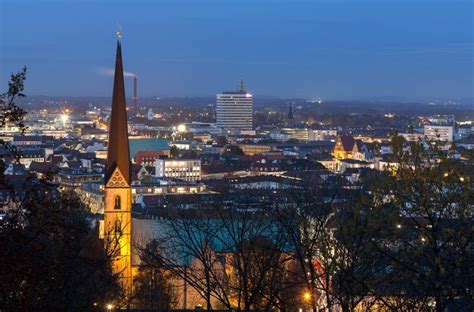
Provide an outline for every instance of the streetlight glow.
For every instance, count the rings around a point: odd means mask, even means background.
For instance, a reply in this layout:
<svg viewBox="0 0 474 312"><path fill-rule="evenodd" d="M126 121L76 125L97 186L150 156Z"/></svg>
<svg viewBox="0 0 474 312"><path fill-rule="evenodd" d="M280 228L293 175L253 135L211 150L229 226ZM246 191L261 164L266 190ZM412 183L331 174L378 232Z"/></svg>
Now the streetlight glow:
<svg viewBox="0 0 474 312"><path fill-rule="evenodd" d="M304 299L305 301L309 301L311 299L311 295L310 292L305 292L304 295Z"/></svg>
<svg viewBox="0 0 474 312"><path fill-rule="evenodd" d="M183 124L179 124L177 128L178 132L185 132L186 130L186 126Z"/></svg>
<svg viewBox="0 0 474 312"><path fill-rule="evenodd" d="M67 114L62 114L60 117L63 124L66 124L67 123L69 119L69 115Z"/></svg>

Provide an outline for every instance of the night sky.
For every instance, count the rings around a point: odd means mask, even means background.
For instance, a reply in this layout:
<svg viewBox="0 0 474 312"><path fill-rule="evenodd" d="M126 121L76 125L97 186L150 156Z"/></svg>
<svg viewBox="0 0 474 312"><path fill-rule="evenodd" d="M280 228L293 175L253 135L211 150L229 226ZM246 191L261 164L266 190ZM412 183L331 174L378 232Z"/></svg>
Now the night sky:
<svg viewBox="0 0 474 312"><path fill-rule="evenodd" d="M119 21L123 30L123 53L125 70L136 73L139 77L140 96L206 96L237 87L238 79L246 79L249 90L257 95L271 95L287 97L321 97L327 99L354 99L367 96L440 97L473 97L473 1L443 0L279 0L183 0L77 1L0 0L0 88L5 89L9 74L25 65L29 68L26 90L29 95L112 96L112 78L104 74L114 66L116 25Z"/></svg>

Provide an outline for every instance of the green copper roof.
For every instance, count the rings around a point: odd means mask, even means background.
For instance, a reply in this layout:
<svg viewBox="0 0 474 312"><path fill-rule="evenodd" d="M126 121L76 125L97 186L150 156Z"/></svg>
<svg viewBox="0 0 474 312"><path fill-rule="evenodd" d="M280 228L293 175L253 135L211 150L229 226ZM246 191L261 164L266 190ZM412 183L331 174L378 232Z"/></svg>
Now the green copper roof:
<svg viewBox="0 0 474 312"><path fill-rule="evenodd" d="M164 150L168 150L171 148L170 147L167 141L163 139L136 139L130 138L129 140L130 152L130 157L133 158L138 151L151 151Z"/></svg>

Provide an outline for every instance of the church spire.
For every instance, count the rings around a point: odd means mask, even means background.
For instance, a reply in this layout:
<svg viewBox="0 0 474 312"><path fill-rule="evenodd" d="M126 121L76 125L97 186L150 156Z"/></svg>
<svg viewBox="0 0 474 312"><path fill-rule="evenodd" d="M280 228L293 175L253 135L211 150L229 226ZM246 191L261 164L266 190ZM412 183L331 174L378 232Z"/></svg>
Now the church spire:
<svg viewBox="0 0 474 312"><path fill-rule="evenodd" d="M294 118L293 107L293 103L290 103L289 107L289 111L287 117L287 126L291 128L295 127L294 126Z"/></svg>
<svg viewBox="0 0 474 312"><path fill-rule="evenodd" d="M121 46L121 31L117 32L118 37L117 46L115 70L112 103L112 109L109 128L109 134L107 160L105 175L105 183L107 183L116 168L120 170L129 185L131 181L129 148L126 105L123 68Z"/></svg>

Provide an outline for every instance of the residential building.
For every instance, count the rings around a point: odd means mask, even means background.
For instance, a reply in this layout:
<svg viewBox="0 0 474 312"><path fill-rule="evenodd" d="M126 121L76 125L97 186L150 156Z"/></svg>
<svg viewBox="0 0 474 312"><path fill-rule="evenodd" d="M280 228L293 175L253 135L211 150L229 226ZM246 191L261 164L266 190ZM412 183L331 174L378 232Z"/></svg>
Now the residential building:
<svg viewBox="0 0 474 312"><path fill-rule="evenodd" d="M141 165L150 166L154 166L157 159L164 156L169 157L170 155L170 150L156 150L154 151L137 151L133 159L134 159L134 163Z"/></svg>
<svg viewBox="0 0 474 312"><path fill-rule="evenodd" d="M429 140L452 142L453 140L453 127L451 126L441 126L429 125L425 125L424 128L424 136Z"/></svg>
<svg viewBox="0 0 474 312"><path fill-rule="evenodd" d="M399 135L403 137L406 141L411 142L416 142L422 139L423 139L423 134L419 133L400 133Z"/></svg>
<svg viewBox="0 0 474 312"><path fill-rule="evenodd" d="M20 152L20 158L19 162L27 168L29 168L31 163L34 161L37 162L44 162L46 157L45 153L45 149L35 148L31 149L22 149Z"/></svg>
<svg viewBox="0 0 474 312"><path fill-rule="evenodd" d="M332 129L328 129L326 130L309 130L308 136L310 141L321 141L335 139L337 135L337 130Z"/></svg>
<svg viewBox="0 0 474 312"><path fill-rule="evenodd" d="M242 150L245 155L248 155L253 156L253 155L266 153L274 150L275 148L274 146L268 145L248 144L238 144L237 146Z"/></svg>
<svg viewBox="0 0 474 312"><path fill-rule="evenodd" d="M103 174L101 174L86 168L62 168L59 173L55 175L55 182L59 183L59 185L65 188L73 189L76 188L80 188L83 184L88 183L96 183L102 181Z"/></svg>
<svg viewBox="0 0 474 312"><path fill-rule="evenodd" d="M15 146L25 146L38 145L42 144L42 138L41 136L31 135L15 135L11 144Z"/></svg>

